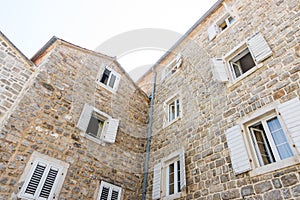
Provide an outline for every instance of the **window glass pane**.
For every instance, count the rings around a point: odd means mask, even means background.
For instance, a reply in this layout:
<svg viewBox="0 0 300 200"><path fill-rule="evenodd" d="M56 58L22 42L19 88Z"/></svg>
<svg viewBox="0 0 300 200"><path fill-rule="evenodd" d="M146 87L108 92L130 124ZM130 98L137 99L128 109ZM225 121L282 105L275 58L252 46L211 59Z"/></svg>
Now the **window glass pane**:
<svg viewBox="0 0 300 200"><path fill-rule="evenodd" d="M277 117L267 121L268 126L272 136L277 149L280 157L282 159L288 158L293 156L293 153L282 128Z"/></svg>
<svg viewBox="0 0 300 200"><path fill-rule="evenodd" d="M239 62L242 69L242 73L245 73L246 72L255 66L255 64L253 59L249 51L247 54L240 58Z"/></svg>
<svg viewBox="0 0 300 200"><path fill-rule="evenodd" d="M272 163L275 160L268 141L267 142L267 138L261 124L258 125L254 127L256 128L251 127L250 129L253 134L254 143L256 144L255 146L256 152L258 156L261 160L259 158L260 163L260 165L264 165Z"/></svg>
<svg viewBox="0 0 300 200"><path fill-rule="evenodd" d="M175 103L174 102L170 104L169 107L169 121L171 121L175 119Z"/></svg>
<svg viewBox="0 0 300 200"><path fill-rule="evenodd" d="M236 62L231 62L232 68L233 66L234 73L236 78L240 76L242 74L239 62L234 63Z"/></svg>
<svg viewBox="0 0 300 200"><path fill-rule="evenodd" d="M114 87L115 79L116 81L116 77L113 73L111 76L111 78L109 82L109 85L112 89Z"/></svg>
<svg viewBox="0 0 300 200"><path fill-rule="evenodd" d="M181 190L180 183L180 162L178 159L177 164L177 184L178 192L182 191Z"/></svg>
<svg viewBox="0 0 300 200"><path fill-rule="evenodd" d="M169 195L174 194L174 163L173 163L169 165Z"/></svg>
<svg viewBox="0 0 300 200"><path fill-rule="evenodd" d="M88 125L88 127L86 133L94 137L99 138L101 134L103 128L104 122L104 121L98 119L94 116L92 116Z"/></svg>
<svg viewBox="0 0 300 200"><path fill-rule="evenodd" d="M234 18L230 16L227 18L228 22L229 25L233 23L234 22Z"/></svg>
<svg viewBox="0 0 300 200"><path fill-rule="evenodd" d="M109 78L109 74L110 76L111 71L107 69L105 69L102 77L100 81L102 83L106 85L107 85L108 80Z"/></svg>

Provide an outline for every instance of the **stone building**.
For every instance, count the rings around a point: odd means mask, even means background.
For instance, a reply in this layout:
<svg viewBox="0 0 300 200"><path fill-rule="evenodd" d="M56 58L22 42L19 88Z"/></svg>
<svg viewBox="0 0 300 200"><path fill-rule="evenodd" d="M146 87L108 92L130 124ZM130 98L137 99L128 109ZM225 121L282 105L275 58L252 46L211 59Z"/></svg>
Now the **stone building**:
<svg viewBox="0 0 300 200"><path fill-rule="evenodd" d="M195 25L135 84L114 58L82 48L54 37L29 61L4 35L0 34L0 86L1 90L0 113L0 199L143 199L197 199L201 200L236 199L300 199L300 99L300 3L296 0L271 0L255 1L220 0L195 23ZM151 137L146 137L152 129Z"/></svg>

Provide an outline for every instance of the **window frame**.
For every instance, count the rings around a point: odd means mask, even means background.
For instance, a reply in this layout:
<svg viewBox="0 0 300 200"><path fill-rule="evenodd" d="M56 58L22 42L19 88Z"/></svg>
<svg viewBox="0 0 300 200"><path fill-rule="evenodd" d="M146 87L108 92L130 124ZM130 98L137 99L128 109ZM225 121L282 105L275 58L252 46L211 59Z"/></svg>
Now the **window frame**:
<svg viewBox="0 0 300 200"><path fill-rule="evenodd" d="M184 184L186 188L186 183L182 183L181 182L181 177L179 178L180 184L180 185L179 189L177 184L174 184L174 192L173 194L169 194L169 168L170 164L174 163L179 161L179 166L183 164L180 163L181 161L180 155L181 157L182 153L185 157L185 153L183 148L180 149L170 154L166 157L162 159L161 164L161 182L160 180L161 188L161 199L164 200L171 200L179 198L184 194L182 193L186 190L185 189L184 187L182 191L181 188L180 190L181 184ZM184 171L185 174L186 172L186 166L184 162L184 169L179 169ZM178 174L178 170L177 173L174 173L174 180L176 180L175 175L179 175ZM180 177L182 172L183 171L179 171ZM183 159L182 161L185 162L184 157ZM176 191L175 192L175 187L178 190ZM178 180L178 176L177 177L177 182Z"/></svg>
<svg viewBox="0 0 300 200"><path fill-rule="evenodd" d="M218 29L218 31L217 31L219 34L225 31L235 23L236 19L235 17L228 12L227 13L222 16L224 17L222 17L216 21L216 25ZM224 22L226 25L227 26L223 29L222 30L221 26ZM227 19L232 18L232 21L231 22Z"/></svg>
<svg viewBox="0 0 300 200"><path fill-rule="evenodd" d="M17 196L20 198L25 199L32 199L32 198L41 200L46 198L38 197L38 196L42 189L45 183L47 175L50 170L50 168L54 168L53 167L57 169L57 174L55 179L53 183L53 186L50 192L48 199L52 199L54 197L59 197L59 194L66 176L68 168L69 168L69 164L67 163L48 156L35 151L34 151L31 156L25 167L24 171L19 180L19 183L23 183L23 184L19 191ZM41 163L46 166L45 170L42 175L34 196L25 193L27 187L37 166L40 162Z"/></svg>
<svg viewBox="0 0 300 200"><path fill-rule="evenodd" d="M180 119L181 119L182 115L182 100L181 96L177 93L178 94L175 94L166 100L163 105L164 109L164 119L163 128L164 128L174 123ZM170 107L174 102L174 119L171 120L170 117ZM179 111L178 109L179 106ZM178 100L178 103L177 102ZM177 106L178 105L178 108Z"/></svg>
<svg viewBox="0 0 300 200"><path fill-rule="evenodd" d="M99 74L98 75L96 81L99 85L112 92L116 92L117 91L120 79L120 74L118 73L110 67L109 66L105 66L104 70ZM104 83L100 81L102 80L106 70L110 71L110 74L109 72L107 83ZM112 76L115 76L115 79L113 87L110 86L110 83Z"/></svg>
<svg viewBox="0 0 300 200"><path fill-rule="evenodd" d="M85 137L86 137L97 142L99 142L103 139L103 135L105 132L107 128L107 126L110 116L109 116L105 113L95 108L94 109L92 113L92 117L91 115L88 125L88 127L85 133ZM94 118L100 121L103 121L103 124L102 129L100 134L99 131L98 129L97 136L96 138L92 133L90 133L88 132L89 126L91 122L92 118Z"/></svg>
<svg viewBox="0 0 300 200"><path fill-rule="evenodd" d="M177 72L181 67L182 65L183 59L181 54L178 54L167 66L162 69L161 74L161 81L163 81L167 79Z"/></svg>
<svg viewBox="0 0 300 200"><path fill-rule="evenodd" d="M256 168L265 166L288 159L288 158L282 159L281 159L279 155L279 151L277 150L276 145L270 130L267 124L267 121L272 119L277 118L286 139L289 145L290 150L292 151L293 155L289 157L290 159L291 158L298 154L293 150L291 143L292 144L293 144L291 139L289 136L288 131L287 131L283 122L280 118L280 114L279 116L274 110L265 114L254 119L249 122L244 124L245 128L247 132L248 139L247 142L251 147L251 156L255 158L254 167ZM258 151L257 143L256 145L254 140L253 142L253 133L251 133L250 129L253 125L258 123L261 123L263 127L266 138L265 138L269 144L270 149L269 150L273 155L274 159L271 163L267 164L263 164L262 157Z"/></svg>
<svg viewBox="0 0 300 200"><path fill-rule="evenodd" d="M121 200L122 188L119 186L117 186L113 184L103 181L102 180L99 188L99 191L97 196L97 200L100 200L101 199L101 195L104 187L108 187L109 189L108 199L111 199L112 195L112 191L115 190L119 191L118 192L118 196L117 200Z"/></svg>

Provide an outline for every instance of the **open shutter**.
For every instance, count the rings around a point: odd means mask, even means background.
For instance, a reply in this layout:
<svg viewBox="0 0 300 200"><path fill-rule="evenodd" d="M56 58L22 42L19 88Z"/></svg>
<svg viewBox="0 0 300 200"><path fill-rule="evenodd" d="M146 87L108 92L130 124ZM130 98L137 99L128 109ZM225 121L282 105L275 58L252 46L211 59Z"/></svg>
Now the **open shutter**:
<svg viewBox="0 0 300 200"><path fill-rule="evenodd" d="M216 37L217 33L217 28L216 24L212 24L208 29L208 36L210 41Z"/></svg>
<svg viewBox="0 0 300 200"><path fill-rule="evenodd" d="M119 86L120 79L120 75L119 74L115 74L116 76L116 78L113 89L114 91L118 91L117 90Z"/></svg>
<svg viewBox="0 0 300 200"><path fill-rule="evenodd" d="M288 101L282 104L278 105L278 110L281 116L290 135L297 149L298 153L300 153L300 102L298 98L294 98L294 99Z"/></svg>
<svg viewBox="0 0 300 200"><path fill-rule="evenodd" d="M185 163L185 156L184 151L182 151L179 156L180 156L180 186L181 192L186 186L186 178Z"/></svg>
<svg viewBox="0 0 300 200"><path fill-rule="evenodd" d="M154 166L153 184L152 193L152 199L155 200L160 198L160 193L161 177L161 163L159 163Z"/></svg>
<svg viewBox="0 0 300 200"><path fill-rule="evenodd" d="M226 130L225 134L226 136L228 146L234 174L240 174L244 172L249 171L251 168L245 145L239 125L236 125Z"/></svg>
<svg viewBox="0 0 300 200"><path fill-rule="evenodd" d="M76 127L85 132L87 128L93 111L93 107L88 104L85 104L81 113L80 117L76 126Z"/></svg>
<svg viewBox="0 0 300 200"><path fill-rule="evenodd" d="M214 58L213 60L212 58L213 64L213 75L214 79L220 81L224 82L229 80L227 73L225 63L224 65L223 59L218 58Z"/></svg>
<svg viewBox="0 0 300 200"><path fill-rule="evenodd" d="M116 119L110 118L108 122L106 132L104 133L103 140L110 143L114 143L116 138L119 122L119 119Z"/></svg>
<svg viewBox="0 0 300 200"><path fill-rule="evenodd" d="M161 80L162 82L165 78L166 74L166 69L167 71L166 67L164 67L161 72Z"/></svg>
<svg viewBox="0 0 300 200"><path fill-rule="evenodd" d="M261 33L257 33L248 39L247 40L247 44L252 55L256 61L258 63L264 60L269 57L272 53L272 52L269 46Z"/></svg>

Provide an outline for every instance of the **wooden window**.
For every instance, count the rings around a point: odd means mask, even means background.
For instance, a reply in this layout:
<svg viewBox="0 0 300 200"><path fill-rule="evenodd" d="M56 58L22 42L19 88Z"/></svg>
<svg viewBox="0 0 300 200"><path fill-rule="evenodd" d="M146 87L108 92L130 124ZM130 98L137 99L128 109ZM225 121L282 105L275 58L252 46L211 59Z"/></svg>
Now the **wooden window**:
<svg viewBox="0 0 300 200"><path fill-rule="evenodd" d="M179 198L181 193L186 186L185 165L184 151L182 150L175 152L162 160L164 161L160 163L156 164L154 167L153 183L152 194L152 199L158 199L168 197L173 198ZM162 188L162 193L161 191Z"/></svg>
<svg viewBox="0 0 300 200"><path fill-rule="evenodd" d="M114 143L116 138L117 132L118 131L119 119L115 119L103 112L89 105L90 104L85 104L77 124L77 128L79 128L83 133L83 135L92 140L99 143L103 140L103 141L111 143Z"/></svg>
<svg viewBox="0 0 300 200"><path fill-rule="evenodd" d="M110 90L115 91L117 90L120 79L120 75L116 72L110 68L108 67L107 66L101 76L101 78L97 79L97 82L102 83L100 84L106 86L104 87Z"/></svg>

